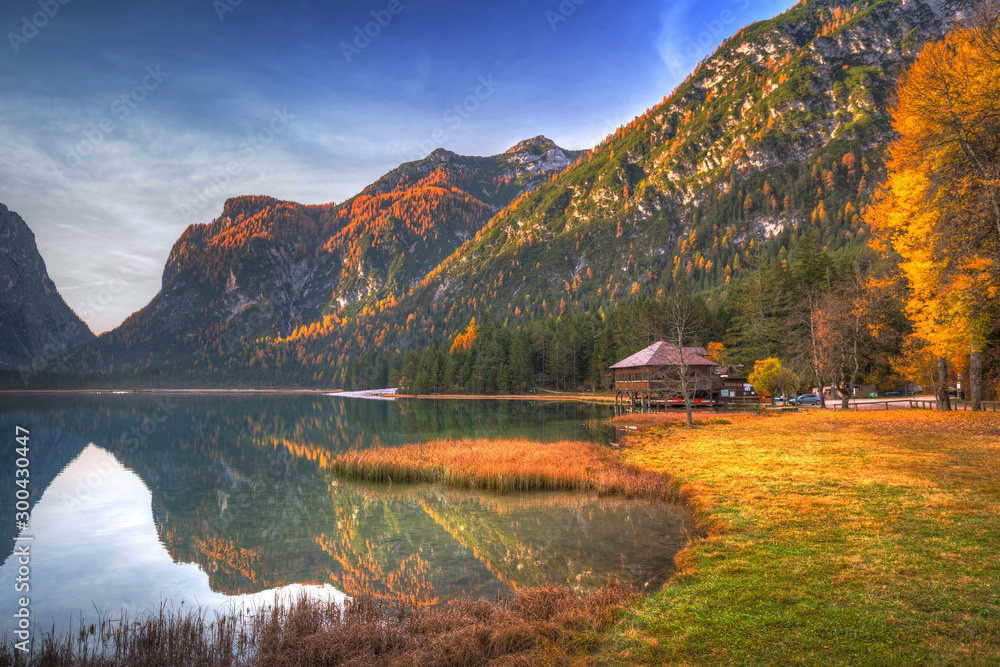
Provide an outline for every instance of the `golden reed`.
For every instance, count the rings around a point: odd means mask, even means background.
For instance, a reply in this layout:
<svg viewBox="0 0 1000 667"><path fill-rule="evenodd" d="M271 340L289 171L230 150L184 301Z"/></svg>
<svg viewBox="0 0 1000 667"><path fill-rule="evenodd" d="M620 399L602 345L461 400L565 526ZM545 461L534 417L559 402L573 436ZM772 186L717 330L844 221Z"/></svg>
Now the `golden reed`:
<svg viewBox="0 0 1000 667"><path fill-rule="evenodd" d="M667 475L624 464L618 451L588 442L568 441L541 443L525 439L487 439L435 440L423 443L349 451L336 457L331 464L337 475L370 482L385 483L427 482L462 488L473 488L501 492L553 490L589 491L599 494L677 502L681 499L677 485Z"/></svg>

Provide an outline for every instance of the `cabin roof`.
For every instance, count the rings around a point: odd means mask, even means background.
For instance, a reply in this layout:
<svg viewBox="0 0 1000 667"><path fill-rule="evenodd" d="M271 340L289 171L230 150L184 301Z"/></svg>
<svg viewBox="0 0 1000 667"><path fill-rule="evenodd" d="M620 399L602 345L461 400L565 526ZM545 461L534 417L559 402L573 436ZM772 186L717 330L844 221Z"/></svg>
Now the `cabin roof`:
<svg viewBox="0 0 1000 667"><path fill-rule="evenodd" d="M658 341L621 361L611 366L612 369L631 368L649 366L680 366L681 360L677 347L664 341ZM684 362L690 366L716 366L716 363L703 357L708 352L702 347L683 347Z"/></svg>

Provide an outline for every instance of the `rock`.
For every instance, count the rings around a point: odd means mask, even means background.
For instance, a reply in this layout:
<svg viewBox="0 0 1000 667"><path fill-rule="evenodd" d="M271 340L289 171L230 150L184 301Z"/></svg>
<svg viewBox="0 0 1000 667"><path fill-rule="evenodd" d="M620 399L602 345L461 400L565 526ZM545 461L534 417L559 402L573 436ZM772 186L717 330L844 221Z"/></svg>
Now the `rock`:
<svg viewBox="0 0 1000 667"><path fill-rule="evenodd" d="M49 360L94 338L94 334L63 300L47 273L46 266L36 247L34 234L19 215L0 203L0 368L31 367L36 370L44 368Z"/></svg>

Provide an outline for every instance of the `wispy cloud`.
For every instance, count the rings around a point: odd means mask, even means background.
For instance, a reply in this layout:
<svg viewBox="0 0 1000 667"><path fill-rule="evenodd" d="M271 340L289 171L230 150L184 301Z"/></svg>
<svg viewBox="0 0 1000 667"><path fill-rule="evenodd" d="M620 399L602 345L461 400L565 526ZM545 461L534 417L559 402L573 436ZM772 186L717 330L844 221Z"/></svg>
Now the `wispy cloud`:
<svg viewBox="0 0 1000 667"><path fill-rule="evenodd" d="M122 271L132 278L109 307L87 316L96 331L111 328L155 295L169 250L187 224L210 222L228 196L259 193L306 203L340 202L414 154L414 142L432 142L445 110L468 97L478 77L492 75L503 87L439 141L447 148L464 154L494 155L524 138L544 133L568 148L587 148L655 102L691 69L686 41L725 9L737 10L745 0L616 3L611 0L586 0L553 32L543 12L560 4L518 0L462 4L441 0L411 3L349 64L336 45L385 3L356 0L334 3L236 3L221 22L207 0L110 1L98 3L70 2L19 52L0 53L0 75L6 86L0 101L0 201L22 215L33 231L53 279L70 305L81 311L95 291ZM241 143L268 126L277 108L296 117L225 178L206 190L217 170L239 156ZM0 8L0 29L13 30L36 1L13 0ZM207 193L195 216L183 216L177 205L197 192ZM725 28L728 34L764 10L756 3Z"/></svg>

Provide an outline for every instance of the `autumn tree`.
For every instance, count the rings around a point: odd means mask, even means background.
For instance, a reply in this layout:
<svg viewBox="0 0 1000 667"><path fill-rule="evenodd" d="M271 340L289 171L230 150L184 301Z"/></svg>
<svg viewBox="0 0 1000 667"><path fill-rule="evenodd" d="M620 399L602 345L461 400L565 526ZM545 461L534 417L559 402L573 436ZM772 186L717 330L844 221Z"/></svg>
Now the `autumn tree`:
<svg viewBox="0 0 1000 667"><path fill-rule="evenodd" d="M721 366L726 364L728 359L728 353L724 344L720 342L709 342L706 348L707 350L706 358Z"/></svg>
<svg viewBox="0 0 1000 667"><path fill-rule="evenodd" d="M783 366L778 358L770 358L762 360L754 362L754 368L748 379L757 394L770 394L773 402L778 392L785 397L786 405L788 400L788 392L796 388L799 382L797 375L790 369Z"/></svg>
<svg viewBox="0 0 1000 667"><path fill-rule="evenodd" d="M684 401L687 425L693 425L693 401L698 392L711 391L712 379L696 371L697 356L691 349L705 332L707 311L704 303L692 296L686 283L682 281L675 290L660 303L654 303L652 310L640 317L640 325L658 340L662 340L676 348L676 363L667 364L651 376L651 384L657 384Z"/></svg>
<svg viewBox="0 0 1000 667"><path fill-rule="evenodd" d="M789 323L793 329L798 329L802 334L796 338L803 343L800 347L801 356L806 357L816 382L816 386L820 388L820 406L826 408L824 388L827 380L827 358L821 351L820 326L820 311L824 297L831 289L831 285L835 277L834 264L828 255L820 249L815 233L811 230L799 242L797 250L797 260L792 271L795 298L796 302L790 313Z"/></svg>
<svg viewBox="0 0 1000 667"><path fill-rule="evenodd" d="M867 214L880 248L890 247L901 256L900 265L909 282L908 312L917 336L938 359L937 392L941 406L947 406L948 378L947 360L963 349L969 356L972 409L978 409L983 396L982 353L992 324L996 321L1000 264L1000 42L997 25L1000 9L999 0L982 0L969 18L960 21L944 39L926 45L899 85L892 115L897 138L890 148L886 181Z"/></svg>
<svg viewBox="0 0 1000 667"><path fill-rule="evenodd" d="M466 352L470 350L475 342L479 332L479 328L475 321L475 317L472 317L469 324L463 332L457 335L450 349L451 354L459 352Z"/></svg>
<svg viewBox="0 0 1000 667"><path fill-rule="evenodd" d="M841 397L842 408L846 409L858 383L866 357L866 353L871 345L871 336L866 321L866 311L861 286L856 280L844 281L840 288L824 295L820 302L816 318L817 322L819 356L823 365L829 369L833 383Z"/></svg>
<svg viewBox="0 0 1000 667"><path fill-rule="evenodd" d="M818 358L841 396L842 407L846 409L857 384L875 370L888 364L889 354L898 352L900 338L905 327L900 321L899 290L892 276L880 276L867 267L859 267L855 270L845 273L819 301L816 314Z"/></svg>

